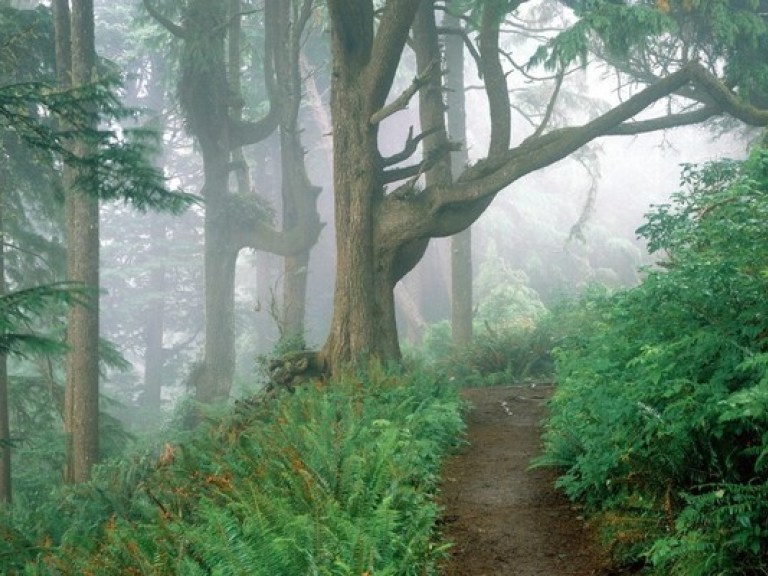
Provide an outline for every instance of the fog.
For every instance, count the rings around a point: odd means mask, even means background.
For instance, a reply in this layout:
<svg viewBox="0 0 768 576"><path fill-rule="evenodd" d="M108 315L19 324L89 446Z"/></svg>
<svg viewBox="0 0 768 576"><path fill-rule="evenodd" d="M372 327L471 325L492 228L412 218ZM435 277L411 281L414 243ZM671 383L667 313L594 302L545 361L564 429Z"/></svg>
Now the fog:
<svg viewBox="0 0 768 576"><path fill-rule="evenodd" d="M535 313L595 282L616 289L638 282L641 267L653 262L635 232L652 205L664 202L677 188L681 163L698 163L725 156L744 157L749 135L708 127L687 127L639 136L600 138L569 158L523 178L499 193L491 206L472 227L476 311L480 311L495 282L511 284L526 295ZM131 404L140 401L142 375L146 368L144 333L147 327L125 313L128 306L145 306L154 296L164 302L166 327L163 338L163 392L166 403L186 392L183 385L203 345L202 264L202 208L196 208L180 219L120 211L105 206L103 219L105 296L102 323L105 335L118 341L134 370L110 375L107 392ZM305 343L310 347L320 347L328 331L332 311L335 258L331 124L329 109L328 62L305 62L305 89L300 121L310 181L322 189L317 206L324 228L310 254ZM238 258L236 296L237 362L236 395L249 389L259 368L258 357L268 354L280 339L279 320L283 280L282 258L244 249ZM427 329L450 318L450 239L435 239L416 268L396 286L398 324L402 341L417 346ZM616 89L615 79L602 68L592 67L566 77L553 120L555 126L580 123L624 99L629 92ZM165 169L174 184L190 193L200 193L202 166L197 148L182 130L166 136ZM279 225L281 182L277 136L247 149L254 191L273 205ZM468 65L465 75L467 90L467 147L471 163L485 156L490 130L485 96L478 86L477 72ZM513 145L530 135L550 91L524 80L515 88L516 106L513 118ZM381 127L381 148L384 155L400 151L410 128L418 126L418 106L415 98L407 108L390 117ZM162 266L167 278L161 286L150 287L151 275L137 272L133 277L125 266L140 254L142 244L153 267ZM405 58L393 96L411 81L412 62ZM131 259L111 251L120 238ZM523 61L530 53L529 46L514 46ZM155 246L151 230L164 241Z"/></svg>

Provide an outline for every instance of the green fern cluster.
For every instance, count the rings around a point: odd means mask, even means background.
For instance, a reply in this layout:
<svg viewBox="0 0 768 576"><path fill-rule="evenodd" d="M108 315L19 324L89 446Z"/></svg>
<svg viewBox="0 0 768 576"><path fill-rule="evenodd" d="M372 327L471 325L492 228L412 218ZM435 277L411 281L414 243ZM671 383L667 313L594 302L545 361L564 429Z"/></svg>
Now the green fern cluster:
<svg viewBox="0 0 768 576"><path fill-rule="evenodd" d="M180 446L168 445L158 460L137 460L130 478L125 465L116 476L103 469L98 479L73 498L79 505L102 507L92 511L90 524L81 517L48 547L36 547L25 566L16 566L20 574L141 574L354 575L432 575L446 548L438 542L435 525L439 510L434 498L441 457L458 441L463 427L456 393L425 376L399 376L373 366L364 377L351 375L327 386L310 384L271 402L258 402L208 426L190 441Z"/></svg>
<svg viewBox="0 0 768 576"><path fill-rule="evenodd" d="M682 174L685 190L674 197L673 205L657 207L641 230L654 250L666 252L662 269L650 272L640 287L613 296L590 300L582 332L570 337L558 353L558 387L546 433L546 453L538 462L563 468L559 482L568 495L601 514L618 553L646 560L655 574L740 575L765 574L768 569L768 324L764 298L768 291L768 235L764 234L768 210L768 151L758 148L745 163L719 162L697 169L687 166Z"/></svg>

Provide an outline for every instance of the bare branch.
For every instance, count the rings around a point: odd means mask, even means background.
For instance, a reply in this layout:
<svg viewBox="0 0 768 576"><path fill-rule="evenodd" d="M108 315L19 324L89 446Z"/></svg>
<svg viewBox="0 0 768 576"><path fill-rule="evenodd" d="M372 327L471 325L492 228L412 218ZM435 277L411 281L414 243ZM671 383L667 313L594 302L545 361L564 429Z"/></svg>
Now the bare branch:
<svg viewBox="0 0 768 576"><path fill-rule="evenodd" d="M410 126L408 136L402 151L388 157L382 158L382 164L384 167L388 167L406 160L412 156L417 151L419 143L428 136L434 133L437 129L429 130L421 133L415 137L413 135L413 126Z"/></svg>
<svg viewBox="0 0 768 576"><path fill-rule="evenodd" d="M565 69L561 68L557 75L554 89L541 122L534 132L532 136L539 136L546 128L552 116L554 109L563 81L565 74Z"/></svg>
<svg viewBox="0 0 768 576"><path fill-rule="evenodd" d="M405 179L411 177L417 178L428 171L449 154L460 150L462 145L449 142L446 146L433 149L430 154L417 164L384 171L383 176L384 183L389 183Z"/></svg>
<svg viewBox="0 0 768 576"><path fill-rule="evenodd" d="M438 68L436 63L432 63L423 74L416 76L410 86L403 91L400 95L391 102L377 111L371 116L370 123L373 125L378 124L396 112L405 109L413 96L424 86L430 81L432 76Z"/></svg>

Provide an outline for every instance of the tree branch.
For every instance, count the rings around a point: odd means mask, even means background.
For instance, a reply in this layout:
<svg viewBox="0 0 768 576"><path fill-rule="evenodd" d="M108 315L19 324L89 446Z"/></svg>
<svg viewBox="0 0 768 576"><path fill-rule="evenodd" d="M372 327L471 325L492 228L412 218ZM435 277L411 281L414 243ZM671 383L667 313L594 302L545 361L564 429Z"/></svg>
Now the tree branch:
<svg viewBox="0 0 768 576"><path fill-rule="evenodd" d="M565 69L561 68L558 72L556 79L555 86L541 122L534 132L532 136L539 136L546 128L552 116L554 109L563 81L565 74Z"/></svg>
<svg viewBox="0 0 768 576"><path fill-rule="evenodd" d="M185 40L189 38L189 33L185 28L176 24L162 14L151 4L150 0L143 0L143 5L153 19L154 19L162 26L172 34L177 37Z"/></svg>
<svg viewBox="0 0 768 576"><path fill-rule="evenodd" d="M419 177L427 172L450 153L461 150L461 145L456 143L448 143L448 145L438 148L432 149L427 157L417 164L383 171L383 183L390 183L408 178Z"/></svg>
<svg viewBox="0 0 768 576"><path fill-rule="evenodd" d="M721 113L721 109L715 106L708 106L689 112L669 115L646 120L630 122L625 122L606 132L605 136L624 135L634 135L678 127L696 124L703 122Z"/></svg>
<svg viewBox="0 0 768 576"><path fill-rule="evenodd" d="M567 156L597 137L616 134L629 134L691 123L696 119L702 120L720 112L729 114L748 124L760 126L768 125L768 110L760 110L742 103L704 67L692 61L670 75L647 87L614 108L581 126L561 128L542 135L529 137L517 147L507 151L498 158L490 158L466 169L454 185L429 187L412 199L388 198L393 215L387 226L393 226L385 235L399 235L403 241L419 237L435 237L452 235L472 223L500 190L527 174L551 164ZM708 93L722 108L706 107L700 110L659 119L634 122L626 122L659 100L676 93L681 87L692 84ZM408 230L408 238L402 239L402 230Z"/></svg>
<svg viewBox="0 0 768 576"><path fill-rule="evenodd" d="M409 32L412 23L421 2L426 0L388 0L383 10L372 46L371 59L372 66L368 75L369 99L372 109L378 109L383 108L393 81ZM343 10L349 10L348 6L358 3L342 0Z"/></svg>
<svg viewBox="0 0 768 576"><path fill-rule="evenodd" d="M415 137L413 135L413 126L410 126L408 136L406 142L402 151L388 157L382 158L382 167L388 167L406 160L412 156L418 149L419 143L425 138L433 133L436 129L426 131L421 133Z"/></svg>
<svg viewBox="0 0 768 576"><path fill-rule="evenodd" d="M381 123L383 120L400 110L405 109L413 96L432 79L432 75L439 72L436 63L432 63L424 73L416 76L409 87L407 88L395 99L375 112L371 117L370 122L373 125Z"/></svg>

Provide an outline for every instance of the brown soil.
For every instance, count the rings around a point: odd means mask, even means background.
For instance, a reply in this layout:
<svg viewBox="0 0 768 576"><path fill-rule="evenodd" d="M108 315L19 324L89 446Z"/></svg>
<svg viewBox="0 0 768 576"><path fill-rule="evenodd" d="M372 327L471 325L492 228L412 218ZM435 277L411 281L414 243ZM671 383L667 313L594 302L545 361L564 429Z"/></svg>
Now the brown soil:
<svg viewBox="0 0 768 576"><path fill-rule="evenodd" d="M576 508L554 489L555 473L550 470L528 470L531 458L541 451L540 424L546 412L546 399L551 395L551 386L538 386L469 389L462 393L471 406L467 416L469 445L458 455L449 460L444 471L441 500L444 507L444 532L453 544L450 561L443 571L446 576L606 576L610 574L605 556Z"/></svg>

